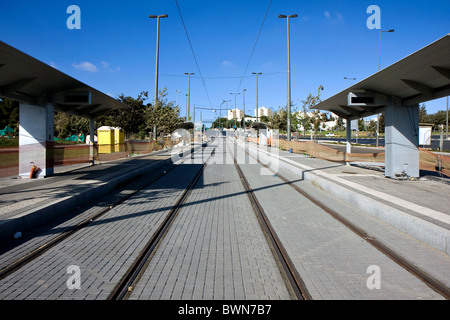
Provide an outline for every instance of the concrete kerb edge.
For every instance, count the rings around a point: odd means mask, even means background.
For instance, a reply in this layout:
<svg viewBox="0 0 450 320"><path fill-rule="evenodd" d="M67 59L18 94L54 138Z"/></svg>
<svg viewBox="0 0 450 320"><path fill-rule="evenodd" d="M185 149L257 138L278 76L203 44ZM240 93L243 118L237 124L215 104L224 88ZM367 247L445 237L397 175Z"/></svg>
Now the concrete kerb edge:
<svg viewBox="0 0 450 320"><path fill-rule="evenodd" d="M326 191L341 199L351 205L367 213L376 218L388 223L401 231L434 248L445 254L450 255L450 231L424 220L392 207L333 182L324 177L320 177L320 173L305 171L294 165L284 161L283 157L279 155L279 165L290 171L319 186ZM259 152L258 157L262 157L269 161L272 157L263 152Z"/></svg>
<svg viewBox="0 0 450 320"><path fill-rule="evenodd" d="M72 196L67 196L53 201L42 207L31 209L9 219L0 222L0 243L11 239L16 232L25 232L29 230L33 227L40 226L61 214L75 209L80 206L106 194L110 192L120 185L128 182L141 175L145 174L155 168L153 163L133 171L125 173L107 182L97 184L91 188L82 191ZM170 161L169 159L163 161Z"/></svg>

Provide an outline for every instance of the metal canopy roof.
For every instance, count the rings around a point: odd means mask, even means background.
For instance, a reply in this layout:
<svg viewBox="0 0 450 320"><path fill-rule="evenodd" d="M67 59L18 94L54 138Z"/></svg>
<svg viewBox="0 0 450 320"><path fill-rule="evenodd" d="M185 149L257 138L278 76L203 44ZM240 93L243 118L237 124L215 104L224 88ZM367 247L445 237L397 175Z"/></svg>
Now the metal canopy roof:
<svg viewBox="0 0 450 320"><path fill-rule="evenodd" d="M385 103L374 104L369 106L349 106L348 98L349 92L363 92L379 94L389 97L396 97L402 100L404 105L412 105L444 97L450 94L450 34L448 34L438 40L371 76L316 105L313 109L325 110L330 111L343 118L352 120L369 116L380 113L384 111Z"/></svg>
<svg viewBox="0 0 450 320"><path fill-rule="evenodd" d="M73 78L48 65L0 41L0 96L22 102L38 105L42 105L48 102L54 103L55 110L91 119L95 118L111 109L126 108L130 107L105 94ZM72 99L67 99L69 95ZM91 98L86 100L86 96Z"/></svg>

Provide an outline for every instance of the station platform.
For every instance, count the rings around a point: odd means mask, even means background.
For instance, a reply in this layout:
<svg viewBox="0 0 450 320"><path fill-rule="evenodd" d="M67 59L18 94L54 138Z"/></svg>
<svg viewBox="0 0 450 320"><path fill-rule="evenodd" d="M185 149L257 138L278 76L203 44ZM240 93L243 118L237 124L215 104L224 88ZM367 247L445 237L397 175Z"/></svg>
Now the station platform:
<svg viewBox="0 0 450 320"><path fill-rule="evenodd" d="M170 149L157 151L147 154L117 160L104 162L91 166L87 164L80 164L55 168L55 175L46 178L34 179L18 179L17 176L0 178L0 243L12 239L17 232L23 233L28 230L42 225L61 214L73 210L86 203L110 192L119 185L126 183L139 176L148 173L156 166L171 159Z"/></svg>
<svg viewBox="0 0 450 320"><path fill-rule="evenodd" d="M422 177L413 180L409 179L401 180L386 178L383 172L377 168L376 164L372 167L355 166L345 163L332 162L314 158L303 154L296 154L275 148L249 143L246 148L276 168L284 168L295 174L301 180L308 180L318 187L357 208L379 219L387 222L402 231L450 256L450 209L449 205L450 179L434 175L424 172ZM243 142L238 143L244 147Z"/></svg>
<svg viewBox="0 0 450 320"><path fill-rule="evenodd" d="M366 230L372 236L378 238L436 279L449 287L448 253L425 244L389 225L394 223L381 218L375 219L369 209L376 208L389 217L400 215L406 221L406 214L415 218L417 228L422 234L447 230L445 221L431 220L430 215L438 212L447 217L443 199L438 203L427 205L425 190L431 190L442 196L448 191L448 184L426 179L419 181L397 181L385 178L381 172L329 162L279 150L273 150L223 137L209 144L217 158L206 166L201 178L181 210L160 246L162 250L157 252L142 277L143 281L134 291L130 299L289 299L271 253L235 168L230 150L244 147L252 154L260 149L259 157L264 160L264 153L271 152L271 160L266 162L272 168L278 169L278 173L260 175L261 166L248 163L240 165L263 208L314 299L441 299L442 297L325 212L281 181L276 175L282 175ZM152 219L157 220L171 207L194 174L194 166L177 167L152 187L116 206L106 215L56 249L47 252L25 269L0 282L2 298L27 299L105 299L113 284L110 279L121 278L129 260L142 250ZM165 158L171 163L169 150L143 156L65 172L43 180L21 181L2 187L1 202L9 196L3 194L8 188L15 189L25 202L27 192L55 192L59 187L79 184L85 180L88 189L96 184L107 183L119 177L130 177L145 166L149 172ZM83 282L93 284L75 292L67 289L58 272L74 261L85 269ZM366 286L369 275L366 270L369 265L379 266L382 271L382 290L372 290ZM21 296L12 291L13 286L22 290ZM435 229L426 230L425 224L432 225ZM391 196L383 202L379 197ZM115 266L126 266L115 271ZM360 199L352 204L350 199ZM72 197L77 194L74 187Z"/></svg>

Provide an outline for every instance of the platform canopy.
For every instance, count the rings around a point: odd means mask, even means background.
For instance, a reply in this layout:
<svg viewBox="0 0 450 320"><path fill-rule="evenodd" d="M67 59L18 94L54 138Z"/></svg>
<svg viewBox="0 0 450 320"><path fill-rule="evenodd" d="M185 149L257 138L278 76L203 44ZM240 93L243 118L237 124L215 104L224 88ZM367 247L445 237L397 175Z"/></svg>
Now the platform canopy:
<svg viewBox="0 0 450 320"><path fill-rule="evenodd" d="M330 111L342 118L353 120L384 112L386 104L389 104L392 97L397 97L404 107L444 97L450 95L450 33L438 40L386 68L361 81L316 105L314 109Z"/></svg>
<svg viewBox="0 0 450 320"><path fill-rule="evenodd" d="M75 79L52 67L20 51L1 41L0 42L0 96L22 102L34 105L43 105L47 103L53 103L56 111L68 113L90 119L93 119L112 109L125 108L130 107L105 94Z"/></svg>

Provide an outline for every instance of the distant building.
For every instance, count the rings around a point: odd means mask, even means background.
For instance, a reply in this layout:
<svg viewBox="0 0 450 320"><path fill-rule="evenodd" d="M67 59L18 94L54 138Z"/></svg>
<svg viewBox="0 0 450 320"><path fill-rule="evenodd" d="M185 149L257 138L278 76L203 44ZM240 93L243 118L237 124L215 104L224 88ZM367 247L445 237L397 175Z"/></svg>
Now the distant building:
<svg viewBox="0 0 450 320"><path fill-rule="evenodd" d="M230 109L232 110L228 110L227 120L228 119L229 120L238 119L236 120L241 121L244 116L244 114L243 110L237 109Z"/></svg>
<svg viewBox="0 0 450 320"><path fill-rule="evenodd" d="M257 115L259 119L262 116L271 117L273 112L272 109L271 109L264 107L260 107L262 108L258 108L258 115ZM256 109L255 111L255 117L256 115Z"/></svg>

